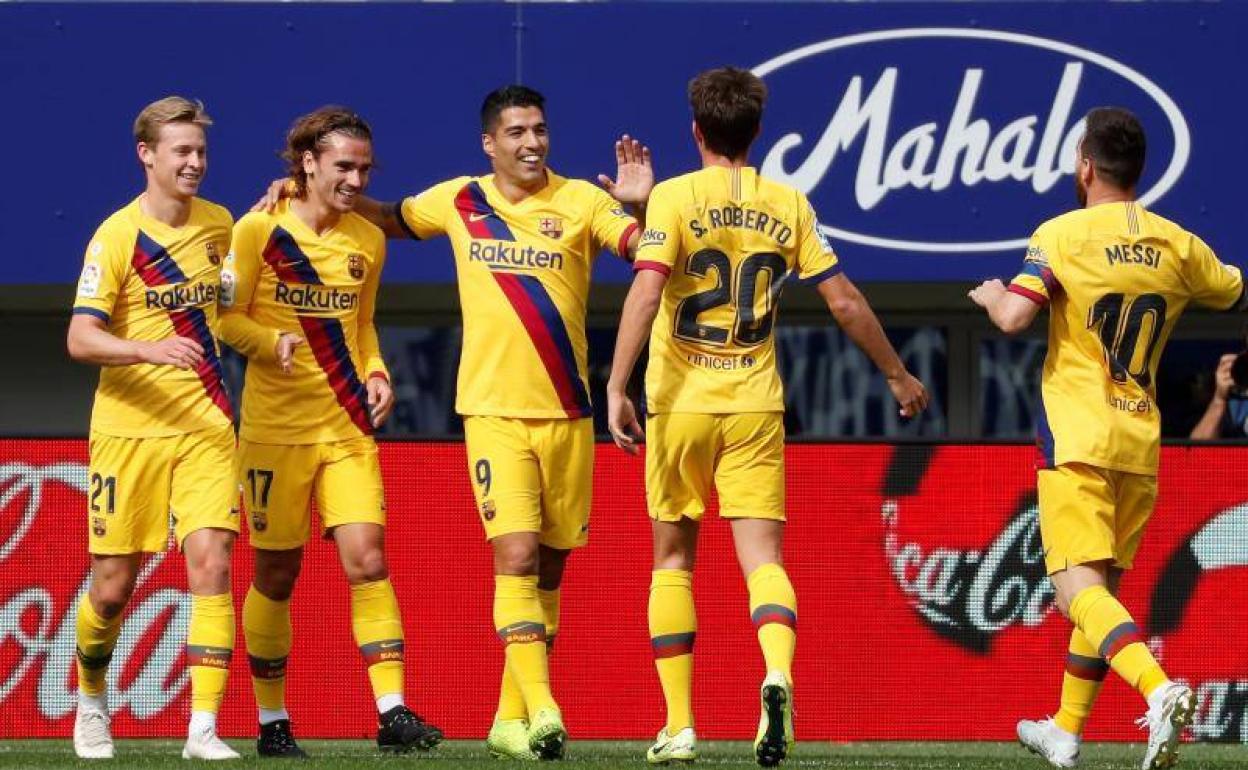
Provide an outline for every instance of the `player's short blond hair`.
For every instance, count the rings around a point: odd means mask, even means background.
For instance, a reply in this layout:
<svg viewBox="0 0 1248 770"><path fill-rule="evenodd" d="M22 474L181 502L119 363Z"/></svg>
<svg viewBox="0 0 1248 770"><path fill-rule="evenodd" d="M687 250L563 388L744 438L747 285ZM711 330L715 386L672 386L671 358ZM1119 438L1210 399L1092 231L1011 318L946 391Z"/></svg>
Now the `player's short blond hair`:
<svg viewBox="0 0 1248 770"><path fill-rule="evenodd" d="M158 142L161 126L173 123L192 123L205 129L213 123L201 101L174 95L163 98L149 104L139 113L135 120L133 130L135 140L153 146Z"/></svg>

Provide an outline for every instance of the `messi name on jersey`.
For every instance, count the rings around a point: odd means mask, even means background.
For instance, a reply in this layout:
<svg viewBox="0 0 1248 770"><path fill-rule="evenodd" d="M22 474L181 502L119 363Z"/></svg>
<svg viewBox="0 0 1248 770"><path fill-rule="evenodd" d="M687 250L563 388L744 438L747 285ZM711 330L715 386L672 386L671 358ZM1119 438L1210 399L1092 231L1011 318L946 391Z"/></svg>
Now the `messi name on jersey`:
<svg viewBox="0 0 1248 770"><path fill-rule="evenodd" d="M564 255L559 251L550 252L538 249L532 246L521 247L502 243L494 243L474 240L469 243L469 260L483 262L492 269L525 268L549 268L557 270L563 270Z"/></svg>
<svg viewBox="0 0 1248 770"><path fill-rule="evenodd" d="M312 284L292 285L279 281L274 285L274 302L294 308L299 313L313 313L325 311L345 311L355 309L359 302L358 289L352 288L330 287Z"/></svg>
<svg viewBox="0 0 1248 770"><path fill-rule="evenodd" d="M162 289L148 288L144 294L144 304L147 309L158 309L171 310L209 305L217 301L219 294L219 287L214 284L200 282L187 285L178 285Z"/></svg>

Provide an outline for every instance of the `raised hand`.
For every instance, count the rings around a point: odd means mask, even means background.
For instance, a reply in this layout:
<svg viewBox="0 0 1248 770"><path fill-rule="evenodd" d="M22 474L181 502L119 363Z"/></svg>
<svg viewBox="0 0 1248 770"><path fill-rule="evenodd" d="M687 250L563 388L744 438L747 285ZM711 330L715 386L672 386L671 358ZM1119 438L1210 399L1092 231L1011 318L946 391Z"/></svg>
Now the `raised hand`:
<svg viewBox="0 0 1248 770"><path fill-rule="evenodd" d="M649 148L627 135L623 135L615 144L617 167L615 180L605 175L599 175L598 180L605 190L621 203L636 204L644 204L648 198L655 181Z"/></svg>

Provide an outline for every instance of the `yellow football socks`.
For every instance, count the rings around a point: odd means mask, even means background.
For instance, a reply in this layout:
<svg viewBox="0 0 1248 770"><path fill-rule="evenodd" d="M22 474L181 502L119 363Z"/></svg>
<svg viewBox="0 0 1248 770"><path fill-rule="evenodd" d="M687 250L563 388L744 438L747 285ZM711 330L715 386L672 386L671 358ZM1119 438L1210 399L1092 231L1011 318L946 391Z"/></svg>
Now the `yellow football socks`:
<svg viewBox="0 0 1248 770"><path fill-rule="evenodd" d="M768 563L757 568L747 578L750 600L750 611L768 671L778 670L783 672L788 682L792 684L792 665L796 643L796 599L793 587L783 567L775 563Z"/></svg>
<svg viewBox="0 0 1248 770"><path fill-rule="evenodd" d="M527 718L527 711L522 693L508 665L504 664L498 707L495 719L501 721ZM549 670L549 659L559 627L560 589L546 590L538 588L537 593L546 632L546 644Z"/></svg>
<svg viewBox="0 0 1248 770"><path fill-rule="evenodd" d="M192 605L186 644L186 657L191 679L191 711L217 714L224 694L235 641L235 621L232 594L228 593L209 596L191 595Z"/></svg>
<svg viewBox="0 0 1248 770"><path fill-rule="evenodd" d="M115 618L105 620L99 615L91 604L89 594L84 593L79 603L76 623L77 651L77 666L79 690L87 696L99 696L105 692L107 670L122 624L123 614L119 613Z"/></svg>
<svg viewBox="0 0 1248 770"><path fill-rule="evenodd" d="M1070 617L1091 644L1095 646L1099 654L1117 674L1147 698L1156 687L1167 681L1167 677L1143 641L1130 614L1104 586L1094 586L1085 589L1076 595L1070 606Z"/></svg>
<svg viewBox="0 0 1248 770"><path fill-rule="evenodd" d="M385 579L350 586L352 627L354 638L364 658L375 699L380 699L384 696L402 696L404 688L404 637L399 606L390 579Z"/></svg>
<svg viewBox="0 0 1248 770"><path fill-rule="evenodd" d="M292 635L289 601L276 601L263 595L252 584L245 598L243 612L243 627L256 703L260 709L272 712L283 710L287 661L291 649Z"/></svg>
<svg viewBox="0 0 1248 770"><path fill-rule="evenodd" d="M510 673L521 694L529 717L546 708L558 708L550 689L546 648L546 628L537 588L537 576L496 575L493 614L496 631L505 648L506 671Z"/></svg>
<svg viewBox="0 0 1248 770"><path fill-rule="evenodd" d="M692 573L684 570L658 569L653 571L648 606L649 629L655 662L666 703L667 714L666 733L674 736L679 730L692 726L691 697L693 670L693 650L697 625L692 586Z"/></svg>
<svg viewBox="0 0 1248 770"><path fill-rule="evenodd" d="M1101 658L1097 647L1091 643L1079 628L1074 628L1071 634L1061 691L1060 708L1054 719L1058 727L1074 735L1080 735L1109 668L1108 664Z"/></svg>

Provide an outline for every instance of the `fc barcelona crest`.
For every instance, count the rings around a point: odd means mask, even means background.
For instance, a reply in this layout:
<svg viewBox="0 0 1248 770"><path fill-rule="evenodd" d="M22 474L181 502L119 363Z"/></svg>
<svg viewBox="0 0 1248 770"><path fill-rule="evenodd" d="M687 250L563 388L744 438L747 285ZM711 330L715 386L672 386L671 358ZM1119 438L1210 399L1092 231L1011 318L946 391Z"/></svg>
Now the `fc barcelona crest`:
<svg viewBox="0 0 1248 770"><path fill-rule="evenodd" d="M552 217L543 217L539 219L539 231L543 236L554 239L558 239L562 236L563 232L562 222L560 218Z"/></svg>
<svg viewBox="0 0 1248 770"><path fill-rule="evenodd" d="M221 260L216 243L211 241L206 244L206 254L208 259L212 265L220 265Z"/></svg>
<svg viewBox="0 0 1248 770"><path fill-rule="evenodd" d="M267 528L267 516L265 512L252 511L252 523L254 531L259 532L264 532Z"/></svg>
<svg viewBox="0 0 1248 770"><path fill-rule="evenodd" d="M358 280L363 278L365 273L364 266L363 256L359 254L350 254L348 257L348 271L351 277Z"/></svg>
<svg viewBox="0 0 1248 770"><path fill-rule="evenodd" d="M104 537L107 533L105 519L101 517L92 517L92 532L97 537Z"/></svg>

